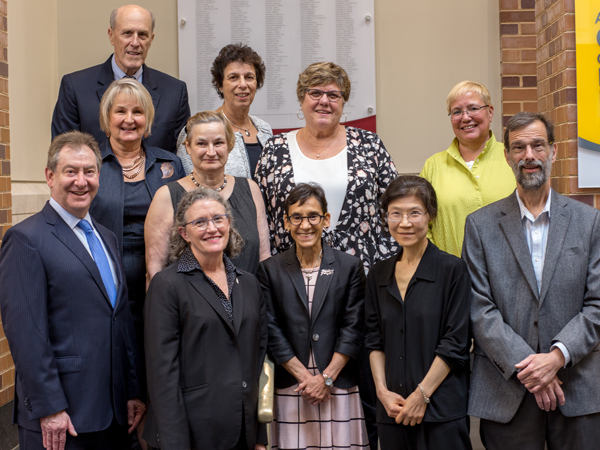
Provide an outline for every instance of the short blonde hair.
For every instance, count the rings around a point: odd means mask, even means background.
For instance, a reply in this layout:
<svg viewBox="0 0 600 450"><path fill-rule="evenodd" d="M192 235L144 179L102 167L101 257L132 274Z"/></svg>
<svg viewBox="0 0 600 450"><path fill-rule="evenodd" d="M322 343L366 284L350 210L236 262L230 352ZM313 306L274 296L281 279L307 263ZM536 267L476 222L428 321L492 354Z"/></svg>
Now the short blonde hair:
<svg viewBox="0 0 600 450"><path fill-rule="evenodd" d="M110 134L110 112L114 104L115 100L119 94L124 94L134 99L141 108L146 118L146 126L144 132L145 138L151 134L151 129L155 114L155 110L153 104L151 96L145 87L135 79L129 78L123 78L114 82L113 81L101 99L99 117L101 129L108 135Z"/></svg>
<svg viewBox="0 0 600 450"><path fill-rule="evenodd" d="M331 62L318 62L310 65L300 74L297 84L297 98L301 103L305 96L306 90L316 86L325 85L332 83L336 83L344 98L344 102L348 101L351 91L351 83L345 70L340 66Z"/></svg>
<svg viewBox="0 0 600 450"><path fill-rule="evenodd" d="M465 80L455 85L449 93L446 102L448 115L451 111L451 105L458 99L464 95L468 93L474 93L479 95L485 105L491 105L491 101L490 94L487 88L482 84L476 82Z"/></svg>
<svg viewBox="0 0 600 450"><path fill-rule="evenodd" d="M191 145L192 131L194 127L201 124L216 123L220 123L224 126L225 130L228 152L231 152L235 144L236 138L233 130L230 124L223 116L223 115L214 111L204 111L202 112L198 112L187 121L186 130L186 141L188 145Z"/></svg>

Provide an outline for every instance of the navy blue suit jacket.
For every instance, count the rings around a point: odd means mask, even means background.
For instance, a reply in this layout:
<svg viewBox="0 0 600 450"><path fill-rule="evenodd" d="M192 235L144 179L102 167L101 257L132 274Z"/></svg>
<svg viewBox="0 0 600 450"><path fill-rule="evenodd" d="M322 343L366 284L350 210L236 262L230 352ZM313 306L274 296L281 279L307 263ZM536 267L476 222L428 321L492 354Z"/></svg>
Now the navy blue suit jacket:
<svg viewBox="0 0 600 450"><path fill-rule="evenodd" d="M106 134L101 130L99 122L99 106L103 95L114 79L111 63L112 54L105 63L66 75L62 79L59 93L52 119L51 131L53 140L57 135L74 130L78 130L92 134L99 144L107 139ZM155 111L154 121L151 134L145 141L147 146L152 146L176 153L176 144L178 135L190 116L187 88L184 82L159 71L150 68L143 65L143 84L151 95Z"/></svg>
<svg viewBox="0 0 600 450"><path fill-rule="evenodd" d="M40 418L64 410L68 413L77 432L93 432L107 429L114 417L122 425L127 425L127 400L140 397L137 379L139 364L130 310L127 300L127 290L115 236L103 226L93 221L114 262L119 282L115 309L111 305L96 264L77 236L48 202L42 211L9 229L4 236L0 253L0 304L3 323L16 368L15 423L29 430L40 431Z"/></svg>

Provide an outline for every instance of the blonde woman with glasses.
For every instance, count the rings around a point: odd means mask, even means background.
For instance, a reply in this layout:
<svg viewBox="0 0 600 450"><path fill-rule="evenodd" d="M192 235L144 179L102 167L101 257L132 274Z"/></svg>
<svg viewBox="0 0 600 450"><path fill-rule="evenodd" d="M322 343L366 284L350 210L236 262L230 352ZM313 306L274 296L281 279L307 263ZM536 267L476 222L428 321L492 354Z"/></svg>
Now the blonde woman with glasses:
<svg viewBox="0 0 600 450"><path fill-rule="evenodd" d="M420 175L432 184L438 196L438 218L430 224L428 237L441 249L456 256L461 256L465 222L467 215L486 205L506 197L512 193L516 187L514 176L504 157L504 145L497 140L490 128L494 115L489 92L482 84L471 81L462 81L452 88L446 100L447 111L455 138L447 150L435 154L426 161Z"/></svg>

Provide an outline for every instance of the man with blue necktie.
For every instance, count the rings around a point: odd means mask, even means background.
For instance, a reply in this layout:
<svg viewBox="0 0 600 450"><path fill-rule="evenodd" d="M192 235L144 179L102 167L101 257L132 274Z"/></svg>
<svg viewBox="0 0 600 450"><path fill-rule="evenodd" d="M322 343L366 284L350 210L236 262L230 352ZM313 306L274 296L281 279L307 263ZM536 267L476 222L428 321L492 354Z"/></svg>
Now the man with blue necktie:
<svg viewBox="0 0 600 450"><path fill-rule="evenodd" d="M90 134L73 131L59 136L53 140L48 153L46 179L51 191L51 198L40 212L9 229L4 236L0 253L0 304L2 320L16 367L14 422L19 425L20 450L127 449L127 437L137 426L145 413L137 378L139 362L122 267L115 235L91 218L88 209L98 189L101 158L98 145Z"/></svg>

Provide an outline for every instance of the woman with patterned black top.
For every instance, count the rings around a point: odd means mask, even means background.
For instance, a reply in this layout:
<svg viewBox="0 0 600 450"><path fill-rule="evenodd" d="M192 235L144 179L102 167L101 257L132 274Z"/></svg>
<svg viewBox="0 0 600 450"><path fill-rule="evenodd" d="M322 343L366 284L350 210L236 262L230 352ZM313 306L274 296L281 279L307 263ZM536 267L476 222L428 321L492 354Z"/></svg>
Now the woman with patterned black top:
<svg viewBox="0 0 600 450"><path fill-rule="evenodd" d="M317 182L322 186L327 196L331 218L331 225L323 234L330 247L358 256L367 271L377 261L384 259L396 253L397 249L391 242L389 235L381 226L378 199L388 185L397 175L396 167L380 139L375 133L351 127L346 127L340 123L344 106L350 95L351 83L344 69L333 63L321 62L309 65L299 77L297 85L297 96L300 103L298 117L306 120L306 126L299 130L275 136L267 141L257 168L256 178L265 199L273 253L285 250L293 244L289 234L285 229L284 204L287 196L298 182Z"/></svg>

